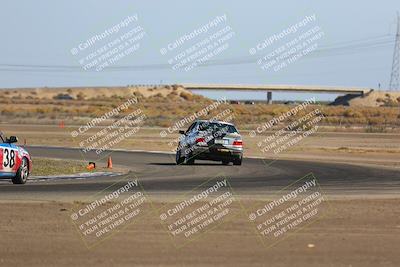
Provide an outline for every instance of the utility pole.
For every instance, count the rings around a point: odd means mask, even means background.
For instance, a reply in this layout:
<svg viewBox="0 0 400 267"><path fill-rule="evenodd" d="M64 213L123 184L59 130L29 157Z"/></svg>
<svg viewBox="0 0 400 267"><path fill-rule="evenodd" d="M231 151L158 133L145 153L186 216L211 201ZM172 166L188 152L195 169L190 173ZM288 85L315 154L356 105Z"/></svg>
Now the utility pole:
<svg viewBox="0 0 400 267"><path fill-rule="evenodd" d="M390 87L389 85L390 90L400 90L400 19L399 12L397 12L397 29L395 45L394 50L392 68L390 83Z"/></svg>

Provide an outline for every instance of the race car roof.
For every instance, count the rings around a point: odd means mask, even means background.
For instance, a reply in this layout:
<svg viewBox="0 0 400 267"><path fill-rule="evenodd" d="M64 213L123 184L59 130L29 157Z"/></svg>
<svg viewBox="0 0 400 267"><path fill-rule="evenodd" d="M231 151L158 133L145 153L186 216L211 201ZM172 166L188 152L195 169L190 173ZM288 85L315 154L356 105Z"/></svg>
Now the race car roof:
<svg viewBox="0 0 400 267"><path fill-rule="evenodd" d="M207 122L218 123L223 124L230 125L234 126L234 124L229 122L214 120L197 120L197 122Z"/></svg>

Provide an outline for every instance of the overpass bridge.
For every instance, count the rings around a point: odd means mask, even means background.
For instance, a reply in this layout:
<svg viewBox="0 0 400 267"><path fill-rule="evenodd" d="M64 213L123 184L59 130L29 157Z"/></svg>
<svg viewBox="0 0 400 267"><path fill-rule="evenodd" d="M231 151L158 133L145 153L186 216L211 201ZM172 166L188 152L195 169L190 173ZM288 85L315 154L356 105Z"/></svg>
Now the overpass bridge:
<svg viewBox="0 0 400 267"><path fill-rule="evenodd" d="M319 93L330 93L341 94L364 95L374 90L371 88L343 87L312 86L296 85L251 85L229 84L180 84L189 90L227 90L250 91L265 91L269 92L276 91L288 91L310 93L314 92Z"/></svg>

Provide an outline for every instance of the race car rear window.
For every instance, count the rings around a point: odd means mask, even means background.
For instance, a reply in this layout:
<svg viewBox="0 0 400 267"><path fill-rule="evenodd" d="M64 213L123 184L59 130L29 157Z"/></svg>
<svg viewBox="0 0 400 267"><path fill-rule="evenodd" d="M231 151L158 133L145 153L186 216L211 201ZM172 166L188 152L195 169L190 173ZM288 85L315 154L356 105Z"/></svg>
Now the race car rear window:
<svg viewBox="0 0 400 267"><path fill-rule="evenodd" d="M201 122L199 126L199 130L202 131L223 131L229 133L238 133L237 129L232 125L220 123L210 122Z"/></svg>

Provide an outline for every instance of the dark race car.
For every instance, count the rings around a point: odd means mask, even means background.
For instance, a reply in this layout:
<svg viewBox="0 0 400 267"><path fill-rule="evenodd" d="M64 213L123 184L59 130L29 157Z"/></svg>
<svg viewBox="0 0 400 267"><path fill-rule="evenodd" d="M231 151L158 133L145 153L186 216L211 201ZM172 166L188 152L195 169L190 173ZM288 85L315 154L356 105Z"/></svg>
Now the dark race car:
<svg viewBox="0 0 400 267"><path fill-rule="evenodd" d="M13 136L6 138L0 131L0 179L11 179L14 184L25 184L31 171L32 167L32 163L31 158L28 152L24 149L14 144L18 142L17 137Z"/></svg>

